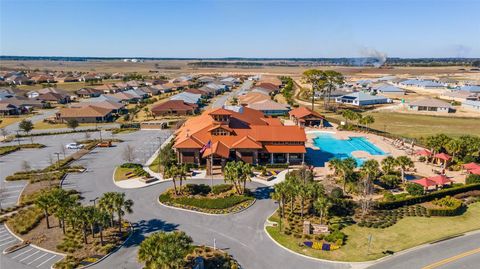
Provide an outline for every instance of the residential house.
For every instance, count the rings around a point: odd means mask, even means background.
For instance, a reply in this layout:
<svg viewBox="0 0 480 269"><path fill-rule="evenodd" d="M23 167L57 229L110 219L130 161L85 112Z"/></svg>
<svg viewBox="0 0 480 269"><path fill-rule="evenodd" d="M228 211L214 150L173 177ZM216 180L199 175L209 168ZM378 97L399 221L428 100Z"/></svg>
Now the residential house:
<svg viewBox="0 0 480 269"><path fill-rule="evenodd" d="M248 93L241 95L237 96L239 105L240 104L247 104L264 101L267 100L271 100L271 98L269 95L262 92L248 92Z"/></svg>
<svg viewBox="0 0 480 269"><path fill-rule="evenodd" d="M446 87L446 85L442 83L436 81L430 80L408 79L410 80L405 80L398 83L399 86L402 87L417 89L442 89Z"/></svg>
<svg viewBox="0 0 480 269"><path fill-rule="evenodd" d="M423 99L415 101L412 102L408 104L408 109L412 111L427 112L449 113L454 111L453 107L448 103L441 100L430 98L428 99Z"/></svg>
<svg viewBox="0 0 480 269"><path fill-rule="evenodd" d="M152 113L157 116L176 115L176 116L191 115L195 114L196 111L198 107L196 104L187 103L182 100L169 100L165 102L154 106L151 110Z"/></svg>
<svg viewBox="0 0 480 269"><path fill-rule="evenodd" d="M49 92L41 94L40 94L37 99L40 100L51 103L61 104L65 104L69 102L70 102L70 96L65 94L53 92Z"/></svg>
<svg viewBox="0 0 480 269"><path fill-rule="evenodd" d="M33 83L29 78L22 74L18 75L14 75L10 76L5 79L5 82L12 84L19 85L31 84Z"/></svg>
<svg viewBox="0 0 480 269"><path fill-rule="evenodd" d="M199 116L187 120L182 127L175 132L174 148L180 163L189 163L202 164L207 163L207 167L213 165L225 165L226 161L239 160L252 164L279 163L303 163L304 159L306 136L303 128L296 126L283 126L278 119L271 119L265 118L262 112L245 107L241 107L238 111L229 110L224 108L211 109L204 112Z"/></svg>
<svg viewBox="0 0 480 269"><path fill-rule="evenodd" d="M79 97L84 98L91 98L98 97L103 94L103 91L98 89L92 88L82 88L78 90L74 93Z"/></svg>
<svg viewBox="0 0 480 269"><path fill-rule="evenodd" d="M121 103L116 102L109 100L98 100L101 98L91 98L86 102L82 102L71 104L70 107L75 108L81 107L92 106L99 107L111 110L112 114L122 114L127 111L126 110L125 105Z"/></svg>
<svg viewBox="0 0 480 269"><path fill-rule="evenodd" d="M474 93L480 93L480 85L463 85L465 86L461 86L457 88L458 90L471 92Z"/></svg>
<svg viewBox="0 0 480 269"><path fill-rule="evenodd" d="M201 101L201 94L196 94L185 92L181 92L171 97L170 100L181 100L187 103L191 104L195 104L200 105Z"/></svg>
<svg viewBox="0 0 480 269"><path fill-rule="evenodd" d="M336 102L338 103L357 106L363 106L381 104L391 103L392 102L389 98L382 96L377 95L373 95L361 92L356 92L345 95L336 98Z"/></svg>
<svg viewBox="0 0 480 269"><path fill-rule="evenodd" d="M380 94L397 95L405 95L405 90L400 88L393 85L386 84L382 84L380 85L376 85L372 87L372 91L378 94L382 93Z"/></svg>
<svg viewBox="0 0 480 269"><path fill-rule="evenodd" d="M0 103L0 115L6 116L11 115L17 115L21 113L21 109L13 104L7 103Z"/></svg>
<svg viewBox="0 0 480 269"><path fill-rule="evenodd" d="M21 110L21 113L29 112L30 111L34 108L40 108L38 109L47 108L49 105L45 102L40 100L32 99L31 99L24 97L15 96L7 99L1 100L0 99L0 103L9 104L11 104L15 106Z"/></svg>
<svg viewBox="0 0 480 269"><path fill-rule="evenodd" d="M153 96L157 95L161 93L160 89L154 86L142 86L137 89L145 93L149 96Z"/></svg>
<svg viewBox="0 0 480 269"><path fill-rule="evenodd" d="M478 111L480 111L480 100L474 101L476 100L465 100L464 102L463 100L461 107L464 108L471 110Z"/></svg>
<svg viewBox="0 0 480 269"><path fill-rule="evenodd" d="M113 120L114 118L112 114L112 110L107 108L95 106L96 105L87 105L89 106L72 107L66 108L62 108L55 114L55 119L60 122L65 122L74 119L81 123L109 122Z"/></svg>
<svg viewBox="0 0 480 269"><path fill-rule="evenodd" d="M287 114L290 110L290 106L285 104L281 104L269 99L265 100L247 104L246 107L263 112L265 116L282 116Z"/></svg>
<svg viewBox="0 0 480 269"><path fill-rule="evenodd" d="M268 95L273 95L279 92L279 86L275 85L275 84L263 82L264 83L260 83L254 86L252 90L254 92L259 92L264 93Z"/></svg>
<svg viewBox="0 0 480 269"><path fill-rule="evenodd" d="M475 93L467 91L461 90L457 90L455 91L451 91L443 92L439 97L439 98L448 100L453 101L462 102L466 100L480 100L480 93Z"/></svg>
<svg viewBox="0 0 480 269"><path fill-rule="evenodd" d="M289 112L290 120L292 120L295 124L295 125L303 127L310 126L321 126L323 127L325 125L326 121L325 117L320 114L317 112L310 109L306 107L299 107L294 109Z"/></svg>
<svg viewBox="0 0 480 269"><path fill-rule="evenodd" d="M196 94L200 94L203 99L211 97L209 92L206 91L201 89L191 88L190 89L186 89L184 92Z"/></svg>

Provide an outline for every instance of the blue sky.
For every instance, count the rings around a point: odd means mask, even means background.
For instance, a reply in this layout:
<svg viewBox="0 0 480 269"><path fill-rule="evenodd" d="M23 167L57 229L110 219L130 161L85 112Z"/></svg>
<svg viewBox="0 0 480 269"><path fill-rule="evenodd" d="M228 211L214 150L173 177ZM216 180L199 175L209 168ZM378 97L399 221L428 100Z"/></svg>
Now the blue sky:
<svg viewBox="0 0 480 269"><path fill-rule="evenodd" d="M350 57L363 56L362 51L374 49L393 57L480 57L480 1L474 0L349 0L326 1L264 0L219 0L215 1L199 0L154 1L136 0L115 1L111 0L29 0L0 0L0 55L7 55L158 57Z"/></svg>

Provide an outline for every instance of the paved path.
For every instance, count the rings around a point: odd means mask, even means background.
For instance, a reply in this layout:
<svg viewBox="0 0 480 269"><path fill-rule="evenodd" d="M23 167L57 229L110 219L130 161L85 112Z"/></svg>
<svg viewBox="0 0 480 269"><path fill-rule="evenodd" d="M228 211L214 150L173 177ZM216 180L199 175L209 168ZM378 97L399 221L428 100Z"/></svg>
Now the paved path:
<svg viewBox="0 0 480 269"><path fill-rule="evenodd" d="M51 109L47 110L43 110L42 109L41 114L37 114L31 117L27 118L29 120L33 122L31 123L34 123L42 121L47 118L52 116L58 111L55 109ZM4 128L9 134L15 134L16 131L19 130L19 122L15 122L15 123L9 125Z"/></svg>

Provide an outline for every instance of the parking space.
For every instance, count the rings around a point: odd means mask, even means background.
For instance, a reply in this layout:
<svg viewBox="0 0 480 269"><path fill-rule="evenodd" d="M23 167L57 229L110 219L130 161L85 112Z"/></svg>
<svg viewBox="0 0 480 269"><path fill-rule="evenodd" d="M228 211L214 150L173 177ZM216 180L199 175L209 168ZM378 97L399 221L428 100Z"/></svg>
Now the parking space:
<svg viewBox="0 0 480 269"><path fill-rule="evenodd" d="M28 266L32 268L39 268L46 269L51 268L52 265L63 258L63 256L52 253L45 251L33 246L28 246L8 254L3 254L3 251L7 248L21 242L7 230L3 224L0 227L0 251L3 256L2 259L9 259L17 263L21 263Z"/></svg>

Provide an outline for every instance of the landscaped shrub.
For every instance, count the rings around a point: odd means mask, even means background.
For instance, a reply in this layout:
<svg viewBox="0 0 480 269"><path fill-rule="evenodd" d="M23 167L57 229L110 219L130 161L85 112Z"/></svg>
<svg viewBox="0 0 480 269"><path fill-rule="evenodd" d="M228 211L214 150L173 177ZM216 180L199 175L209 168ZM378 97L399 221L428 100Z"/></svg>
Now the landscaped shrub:
<svg viewBox="0 0 480 269"><path fill-rule="evenodd" d="M453 216L458 215L462 213L464 209L464 204L459 200L455 198L448 196L446 196L446 197L432 201L432 204L437 207L430 207L427 209L430 216Z"/></svg>
<svg viewBox="0 0 480 269"><path fill-rule="evenodd" d="M20 234L25 234L37 226L40 222L44 215L42 210L35 206L29 208L21 210L7 221L10 227L12 227L13 231Z"/></svg>
<svg viewBox="0 0 480 269"><path fill-rule="evenodd" d="M480 184L468 184L470 185L465 185L443 189L421 196L413 197L409 197L390 202L379 202L375 205L377 209L392 209L408 205L411 205L431 201L437 198L441 198L447 196L452 196L457 194L466 192L474 190L480 190Z"/></svg>
<svg viewBox="0 0 480 269"><path fill-rule="evenodd" d="M480 184L480 175L472 174L470 174L466 179L466 184Z"/></svg>
<svg viewBox="0 0 480 269"><path fill-rule="evenodd" d="M229 191L233 188L233 185L231 184L220 184L218 185L214 185L212 188L211 192L216 195Z"/></svg>
<svg viewBox="0 0 480 269"><path fill-rule="evenodd" d="M125 163L119 166L122 168L134 168L141 167L139 168L144 167L141 164L135 163Z"/></svg>
<svg viewBox="0 0 480 269"><path fill-rule="evenodd" d="M420 185L415 183L407 183L406 188L406 190L410 195L415 196L419 196L424 194L424 190L423 186Z"/></svg>
<svg viewBox="0 0 480 269"><path fill-rule="evenodd" d="M159 201L163 203L170 203L182 205L195 207L205 209L225 209L230 208L238 204L249 200L253 200L253 197L241 196L232 196L221 198L216 198L212 199L206 198L196 198L186 197L172 198L169 193L165 193L159 196Z"/></svg>
<svg viewBox="0 0 480 269"><path fill-rule="evenodd" d="M267 164L265 165L267 169L268 168L280 168L284 169L288 168L288 164L283 164L279 163L281 164Z"/></svg>
<svg viewBox="0 0 480 269"><path fill-rule="evenodd" d="M331 192L330 195L330 197L334 199L338 199L342 198L344 194L343 195L343 191L342 189L338 187L334 187Z"/></svg>
<svg viewBox="0 0 480 269"><path fill-rule="evenodd" d="M342 232L338 230L336 230L331 233L325 236L324 239L325 241L333 243L339 241L341 241L343 246L343 243L345 239L346 235Z"/></svg>
<svg viewBox="0 0 480 269"><path fill-rule="evenodd" d="M184 188L184 190L187 194L192 195L207 195L211 190L210 186L209 186L205 184L186 184Z"/></svg>

